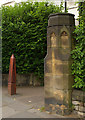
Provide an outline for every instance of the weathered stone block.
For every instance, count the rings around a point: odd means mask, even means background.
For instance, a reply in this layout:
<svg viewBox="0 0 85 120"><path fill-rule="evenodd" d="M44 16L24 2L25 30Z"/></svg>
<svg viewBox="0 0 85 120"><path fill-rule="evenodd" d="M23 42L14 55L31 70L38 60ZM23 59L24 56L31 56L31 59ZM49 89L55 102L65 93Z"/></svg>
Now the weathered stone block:
<svg viewBox="0 0 85 120"><path fill-rule="evenodd" d="M52 55L50 48L47 52L47 54L45 58L44 59L44 65L47 63L51 63L52 61L52 57L51 53ZM50 52L50 56L49 54Z"/></svg>
<svg viewBox="0 0 85 120"><path fill-rule="evenodd" d="M78 115L82 116L84 118L85 117L85 113L81 112L78 111Z"/></svg>
<svg viewBox="0 0 85 120"><path fill-rule="evenodd" d="M72 99L77 101L84 102L85 100L85 92L80 90L74 90L72 94Z"/></svg>
<svg viewBox="0 0 85 120"><path fill-rule="evenodd" d="M52 32L50 36L51 46L49 47L54 48L58 47L58 38L55 34L54 31L53 34Z"/></svg>
<svg viewBox="0 0 85 120"><path fill-rule="evenodd" d="M80 102L78 101L73 101L71 102L75 105L80 105Z"/></svg>
<svg viewBox="0 0 85 120"><path fill-rule="evenodd" d="M79 106L74 106L74 109L78 111L79 110Z"/></svg>
<svg viewBox="0 0 85 120"><path fill-rule="evenodd" d="M73 86L74 81L72 76L68 74L64 74L63 77L63 89L66 89L71 90L72 88L72 84Z"/></svg>
<svg viewBox="0 0 85 120"><path fill-rule="evenodd" d="M57 60L56 63L59 61L61 61L62 62L59 56L60 52L59 54L59 48L53 48L52 50L52 54L54 54L54 58Z"/></svg>
<svg viewBox="0 0 85 120"><path fill-rule="evenodd" d="M57 104L61 103L62 104L67 106L70 107L72 103L71 102L71 92L73 91L69 90L59 90L55 88L53 89L54 93L54 97L57 101Z"/></svg>
<svg viewBox="0 0 85 120"><path fill-rule="evenodd" d="M50 105L51 108L52 106L57 104L57 102L55 98L53 97L45 97L45 103L49 105ZM62 104L61 101L60 104Z"/></svg>
<svg viewBox="0 0 85 120"><path fill-rule="evenodd" d="M53 77L51 77L53 81L53 83L55 84L53 85L55 89L60 89L60 90L69 90L72 89L72 84L73 84L71 80L72 80L72 76L69 75L68 74L64 75L62 74L62 75L53 75ZM55 86L54 85L55 85Z"/></svg>
<svg viewBox="0 0 85 120"><path fill-rule="evenodd" d="M52 73L52 63L51 62L47 62L45 65L44 70L45 73Z"/></svg>
<svg viewBox="0 0 85 120"><path fill-rule="evenodd" d="M63 89L63 75L56 75L55 74L54 79L53 81L55 86L53 87L56 89Z"/></svg>
<svg viewBox="0 0 85 120"><path fill-rule="evenodd" d="M53 81L52 81L54 76L50 75L51 74L47 75L45 74L44 80L45 86L46 87L51 88L49 87L53 87L54 83L53 85Z"/></svg>
<svg viewBox="0 0 85 120"><path fill-rule="evenodd" d="M62 49L64 48L59 48L59 56L60 60L65 61L66 61L71 59L70 48Z"/></svg>
<svg viewBox="0 0 85 120"><path fill-rule="evenodd" d="M54 62L52 62L52 74L55 75L63 75L63 65L59 64L56 63L56 60L54 64ZM54 77L55 77L55 76L54 75Z"/></svg>
<svg viewBox="0 0 85 120"><path fill-rule="evenodd" d="M48 87L49 89L50 85L50 76L46 76L45 75L44 80L45 87Z"/></svg>
<svg viewBox="0 0 85 120"><path fill-rule="evenodd" d="M84 103L82 102L80 102L80 106L84 106Z"/></svg>
<svg viewBox="0 0 85 120"><path fill-rule="evenodd" d="M79 106L79 111L84 112L85 112L85 107L81 106Z"/></svg>
<svg viewBox="0 0 85 120"><path fill-rule="evenodd" d="M46 104L45 102L45 111L49 111L49 104ZM46 100L45 99L45 101L46 101Z"/></svg>
<svg viewBox="0 0 85 120"><path fill-rule="evenodd" d="M58 36L59 34L59 28L56 26L50 26L52 27L48 26L47 27L47 36L50 36L52 33L56 33L54 34Z"/></svg>
<svg viewBox="0 0 85 120"><path fill-rule="evenodd" d="M85 102L84 105L85 107Z"/></svg>
<svg viewBox="0 0 85 120"><path fill-rule="evenodd" d="M71 44L70 35L68 30L67 27L63 26L61 29L60 36L59 40L60 39L59 43L59 47L62 48L66 49L67 48L71 48Z"/></svg>
<svg viewBox="0 0 85 120"><path fill-rule="evenodd" d="M58 29L55 27L48 27L47 30L47 47L58 47Z"/></svg>
<svg viewBox="0 0 85 120"><path fill-rule="evenodd" d="M46 87L45 86L44 92L45 90L45 98L53 97L53 88L49 87L50 88Z"/></svg>
<svg viewBox="0 0 85 120"><path fill-rule="evenodd" d="M55 62L60 61L63 63L65 61L69 63L68 65L72 63L71 56L70 58L70 53L67 53L67 55L65 51L65 54L61 54L63 53L60 51L64 51L60 48L48 48L47 52L47 56L44 58L47 60L51 59L49 60L53 59L51 58L58 60Z"/></svg>
<svg viewBox="0 0 85 120"><path fill-rule="evenodd" d="M71 108L72 106L72 100L71 102L72 94L72 90L63 90L63 104Z"/></svg>
<svg viewBox="0 0 85 120"><path fill-rule="evenodd" d="M63 74L67 74L71 75L71 69L69 65L67 64L63 64Z"/></svg>
<svg viewBox="0 0 85 120"><path fill-rule="evenodd" d="M58 89L57 90L55 86L53 89L53 93L54 97L57 101L57 104L63 104L63 90Z"/></svg>
<svg viewBox="0 0 85 120"><path fill-rule="evenodd" d="M78 114L78 111L74 110L73 111L72 110L73 114Z"/></svg>
<svg viewBox="0 0 85 120"><path fill-rule="evenodd" d="M58 26L62 25L62 22L63 22L63 25L71 26L70 25L74 26L74 22L75 24L74 20L75 22L74 18L75 17L71 15L73 14L68 13L62 13L64 14L60 13L55 13L57 14L50 14L49 17L50 18L48 22L48 26L58 25ZM63 21L62 21L62 20L63 20Z"/></svg>
<svg viewBox="0 0 85 120"><path fill-rule="evenodd" d="M61 101L58 102L58 104L55 98L45 98L45 103L48 103L46 104L45 105L45 110L51 112L49 113L54 113L62 115L67 115L71 113L71 111L67 106L63 105L63 102Z"/></svg>
<svg viewBox="0 0 85 120"><path fill-rule="evenodd" d="M50 36L51 35L47 36L47 48L51 47L51 43Z"/></svg>

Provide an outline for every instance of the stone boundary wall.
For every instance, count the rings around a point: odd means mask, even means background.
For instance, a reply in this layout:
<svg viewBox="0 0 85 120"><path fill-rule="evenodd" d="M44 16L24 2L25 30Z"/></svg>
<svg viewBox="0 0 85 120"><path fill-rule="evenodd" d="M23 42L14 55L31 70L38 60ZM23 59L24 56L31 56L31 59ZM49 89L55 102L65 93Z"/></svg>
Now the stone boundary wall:
<svg viewBox="0 0 85 120"><path fill-rule="evenodd" d="M72 97L73 111L74 113L79 115L80 116L85 117L85 92L78 90L73 90Z"/></svg>
<svg viewBox="0 0 85 120"><path fill-rule="evenodd" d="M37 81L37 77L32 73L33 74L16 74L16 85L19 86L40 86L41 84L41 83L38 79ZM8 84L8 74L2 74L2 86L7 86Z"/></svg>

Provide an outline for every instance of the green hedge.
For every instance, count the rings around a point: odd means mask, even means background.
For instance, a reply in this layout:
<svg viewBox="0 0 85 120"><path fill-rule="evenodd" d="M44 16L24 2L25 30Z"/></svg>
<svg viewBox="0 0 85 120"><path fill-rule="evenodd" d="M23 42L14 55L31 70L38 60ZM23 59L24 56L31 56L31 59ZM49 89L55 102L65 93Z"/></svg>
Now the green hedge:
<svg viewBox="0 0 85 120"><path fill-rule="evenodd" d="M16 63L17 73L33 73L38 76L38 78L42 80L43 82L44 70L44 58L46 54L47 46L47 37L46 39L47 34L48 16L51 12L52 13L62 12L63 7L62 6L62 2L60 6L55 5L52 3L49 4L48 2L22 2L22 3L18 5L16 3L14 7L10 6L2 7L2 47L2 72L4 73L8 73L9 69L9 64L11 55L14 54L16 59Z"/></svg>
<svg viewBox="0 0 85 120"><path fill-rule="evenodd" d="M72 52L72 57L74 61L72 65L72 73L74 76L74 78L75 82L73 87L78 88L79 90L79 88L83 90L85 90L85 2L82 2L82 5L80 4L81 5L78 10L80 11L79 19L80 23L77 27L76 25L76 28L74 32L75 34L75 48ZM81 9L82 7L82 11Z"/></svg>

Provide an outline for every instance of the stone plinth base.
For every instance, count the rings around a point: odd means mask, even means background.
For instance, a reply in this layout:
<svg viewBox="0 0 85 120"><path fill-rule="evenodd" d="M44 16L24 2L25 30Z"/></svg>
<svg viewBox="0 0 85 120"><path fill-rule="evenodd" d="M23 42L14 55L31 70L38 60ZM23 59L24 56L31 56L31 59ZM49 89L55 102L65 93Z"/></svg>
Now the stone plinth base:
<svg viewBox="0 0 85 120"><path fill-rule="evenodd" d="M58 95L55 97L45 97L45 110L51 112L49 113L53 113L63 115L67 115L71 114L72 110L72 107L71 100L70 100L67 98L65 98L66 95L61 95L63 96L62 100L61 98L60 100ZM68 94L68 96L69 96L69 95Z"/></svg>
<svg viewBox="0 0 85 120"><path fill-rule="evenodd" d="M50 112L50 113L62 115L67 115L71 114L72 110L71 112L71 109L70 109L64 105L63 104L59 105L60 104L53 105L55 104L48 104L50 105L46 104L48 105L45 104L45 110Z"/></svg>
<svg viewBox="0 0 85 120"><path fill-rule="evenodd" d="M16 83L8 83L8 92L11 96L12 95L16 94Z"/></svg>

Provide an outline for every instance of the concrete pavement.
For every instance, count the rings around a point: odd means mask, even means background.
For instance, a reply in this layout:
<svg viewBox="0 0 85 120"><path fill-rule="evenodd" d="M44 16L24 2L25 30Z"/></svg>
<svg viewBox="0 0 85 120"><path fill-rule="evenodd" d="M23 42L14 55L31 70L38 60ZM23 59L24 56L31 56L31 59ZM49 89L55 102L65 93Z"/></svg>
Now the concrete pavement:
<svg viewBox="0 0 85 120"><path fill-rule="evenodd" d="M62 116L55 114L50 114L49 112L43 111L41 110L44 109L44 88L42 87L17 87L17 94L15 95L11 95L13 96L8 95L8 91L7 87L3 87L2 90L2 117L5 118L78 118L78 116L73 114L73 112L71 115L67 116Z"/></svg>

